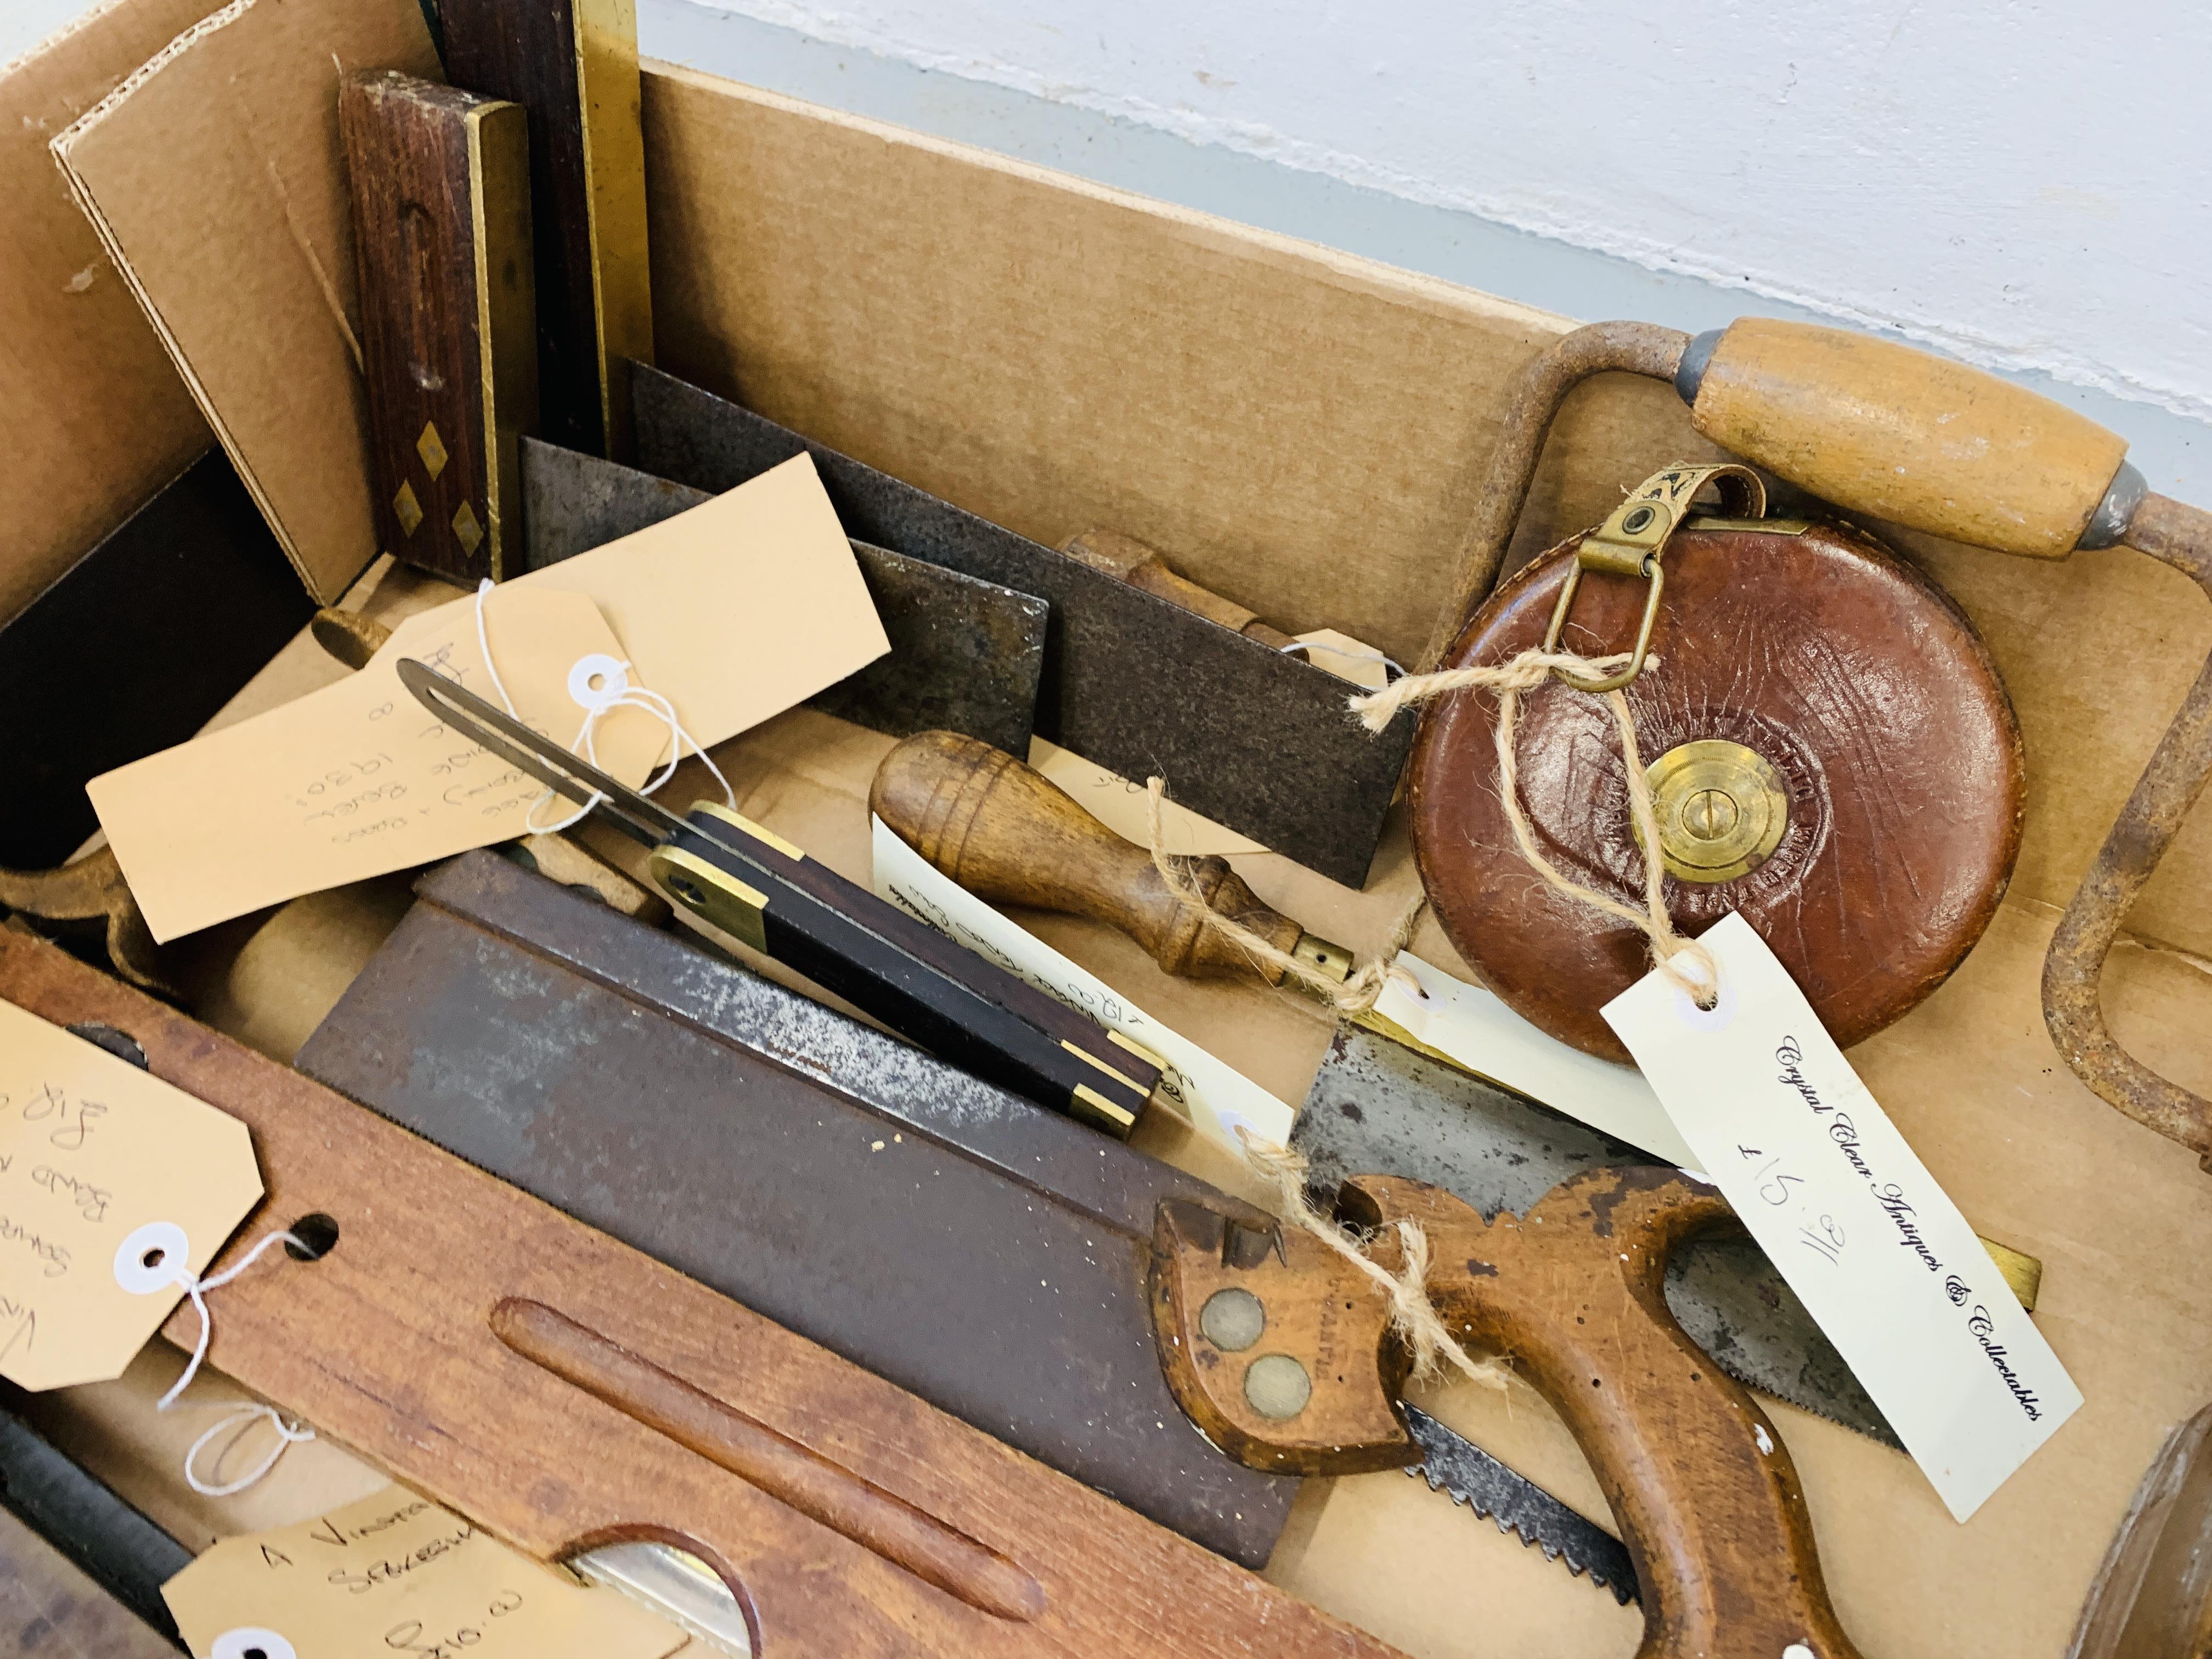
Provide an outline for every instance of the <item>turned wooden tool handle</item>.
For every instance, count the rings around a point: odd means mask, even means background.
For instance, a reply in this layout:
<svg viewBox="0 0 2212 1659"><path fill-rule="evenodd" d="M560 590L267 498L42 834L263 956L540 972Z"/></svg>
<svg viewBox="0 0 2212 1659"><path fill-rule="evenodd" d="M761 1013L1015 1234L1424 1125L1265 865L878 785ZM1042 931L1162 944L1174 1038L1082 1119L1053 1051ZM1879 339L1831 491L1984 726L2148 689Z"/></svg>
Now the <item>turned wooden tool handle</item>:
<svg viewBox="0 0 2212 1659"><path fill-rule="evenodd" d="M2023 556L2052 557L2117 540L2144 487L2139 473L2123 473L2124 440L2051 399L1972 368L1862 333L1749 317L1692 341L1675 377L1697 428L1718 445L1841 506L1950 538Z"/></svg>
<svg viewBox="0 0 2212 1659"><path fill-rule="evenodd" d="M1093 528L1068 538L1059 550L1070 556L1277 650L1295 643L1293 637L1258 619L1256 613L1190 580L1172 569L1158 550L1115 531Z"/></svg>
<svg viewBox="0 0 2212 1659"><path fill-rule="evenodd" d="M1170 974L1200 977L1253 972L1272 985L1280 981L1281 968L1258 963L1204 923L1201 908L1168 889L1146 851L1112 832L1041 774L1000 750L962 734L931 731L903 739L881 763L869 799L874 814L941 873L986 901L1089 917L1117 927L1140 943ZM1290 952L1302 935L1300 925L1263 905L1223 859L1212 855L1186 861L1192 884L1214 908Z"/></svg>

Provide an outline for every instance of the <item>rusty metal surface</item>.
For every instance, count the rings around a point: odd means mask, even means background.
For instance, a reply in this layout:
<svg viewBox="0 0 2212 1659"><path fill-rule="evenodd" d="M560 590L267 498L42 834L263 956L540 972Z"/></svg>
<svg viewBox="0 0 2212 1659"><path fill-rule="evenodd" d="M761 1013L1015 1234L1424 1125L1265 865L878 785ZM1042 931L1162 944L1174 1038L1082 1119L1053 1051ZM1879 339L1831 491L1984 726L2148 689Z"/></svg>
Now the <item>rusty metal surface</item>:
<svg viewBox="0 0 2212 1659"><path fill-rule="evenodd" d="M474 1163L1235 1560L1263 1565L1284 1522L1297 1482L1241 1468L1207 1447L1173 1404L1155 1353L1145 1285L1154 1208L1166 1196L1228 1202L1209 1187L672 937L641 927L484 853L433 872L415 908L299 1054L300 1069Z"/></svg>
<svg viewBox="0 0 2212 1659"><path fill-rule="evenodd" d="M1564 1115L1357 1026L1344 1024L1317 1074L1293 1130L1293 1146L1307 1157L1313 1182L1329 1189L1353 1174L1381 1171L1443 1188L1493 1219L1500 1210L1522 1214L1559 1183L1589 1168L1656 1162L1648 1154ZM1899 1443L1881 1413L1759 1247L1747 1235L1723 1232L1702 1236L1676 1249L1665 1282L1668 1307L1686 1334L1735 1380L1893 1445Z"/></svg>
<svg viewBox="0 0 2212 1659"><path fill-rule="evenodd" d="M1164 775L1178 802L1345 884L1363 886L1411 740L1410 721L1371 737L1346 713L1345 681L962 509L657 370L631 366L641 463L654 473L708 489L728 489L800 453L811 453L848 532L930 562L1037 595L1052 606L1036 729L1040 735L1129 779Z"/></svg>
<svg viewBox="0 0 2212 1659"><path fill-rule="evenodd" d="M2059 923L2046 956L2041 990L2045 1019L2055 1045L2071 1069L2100 1097L2129 1115L2197 1152L2208 1171L2212 1171L2212 1101L2159 1075L2127 1052L2106 1029L2100 999L2104 963L2127 913L2212 777L2212 660L2208 660L2139 779ZM2153 494L2136 511L2127 534L2128 544L2187 573L2212 595L2212 514Z"/></svg>
<svg viewBox="0 0 2212 1659"><path fill-rule="evenodd" d="M1048 606L1024 592L856 540L852 548L892 648L884 657L808 700L809 706L896 738L937 729L957 731L1017 754L1027 754L1042 668ZM605 460L525 438L522 446L526 570L538 570L675 515L710 499L711 494Z"/></svg>

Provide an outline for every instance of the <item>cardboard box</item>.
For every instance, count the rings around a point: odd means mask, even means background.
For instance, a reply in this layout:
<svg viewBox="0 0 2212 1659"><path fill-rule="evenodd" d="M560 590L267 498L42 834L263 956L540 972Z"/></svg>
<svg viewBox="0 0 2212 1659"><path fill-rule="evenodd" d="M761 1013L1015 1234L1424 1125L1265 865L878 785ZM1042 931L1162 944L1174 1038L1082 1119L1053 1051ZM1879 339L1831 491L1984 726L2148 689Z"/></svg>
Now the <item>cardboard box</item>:
<svg viewBox="0 0 2212 1659"><path fill-rule="evenodd" d="M655 307L663 366L1044 542L1106 523L1174 550L1192 576L1290 628L1336 625L1401 657L1419 650L1515 372L1568 321L1439 283L692 73L654 66L644 82ZM2162 1437L2212 1389L2212 1323L2199 1263L2212 1237L2212 1184L2190 1153L2106 1107L2069 1074L2044 1035L2036 983L2052 924L2212 641L2212 611L2181 575L2123 550L2039 564L1899 536L1980 624L2018 704L2032 780L2025 853L2000 916L1955 978L1852 1059L1979 1229L2045 1261L2039 1321L2087 1396L2086 1407L1967 1526L1957 1526L1904 1456L1789 1407L1769 1406L1798 1463L1838 1611L1867 1654L2057 1655L2112 1532ZM1401 1474L1316 1485L1268 1575L1417 1656L1628 1656L1640 1618ZM389 882L307 900L203 938L192 968L200 1012L270 1052L288 1056L403 908L404 888ZM2189 1087L2212 1089L2212 813L2185 830L2114 954L2105 1001L2121 1040ZM1709 453L1667 386L1617 376L1578 392L1553 433L1518 539L1523 555L1587 525L1658 465ZM1291 1101L1299 1100L1330 1032L1321 1010L1293 995L1166 980L1130 941L1090 923L1038 918L1039 933ZM888 740L800 709L720 750L745 811L851 876L866 875L866 782ZM1362 951L1377 944L1415 880L1399 832L1358 894L1264 854L1237 860L1263 898ZM1447 1389L1431 1407L1572 1503L1604 1513L1587 1468L1547 1407L1519 1388L1503 1396ZM149 1503L176 1502L171 1468L131 1445L129 1397L116 1385L45 1409ZM161 377L127 349L112 373L73 389L86 421L125 420ZM59 547L130 495L104 464L78 469L85 501L52 516L47 541ZM20 291L52 271L0 267L0 300L43 330L56 308ZM1250 1183L1161 1127L1153 1147L1231 1187ZM313 672L291 653L246 696L264 707ZM395 612L420 599L419 583L393 578L367 603ZM7 405L9 451L32 441L44 411ZM1431 924L1413 948L1449 969L1457 962ZM27 553L10 546L0 593L18 592ZM167 16L159 0L128 0L122 13Z"/></svg>

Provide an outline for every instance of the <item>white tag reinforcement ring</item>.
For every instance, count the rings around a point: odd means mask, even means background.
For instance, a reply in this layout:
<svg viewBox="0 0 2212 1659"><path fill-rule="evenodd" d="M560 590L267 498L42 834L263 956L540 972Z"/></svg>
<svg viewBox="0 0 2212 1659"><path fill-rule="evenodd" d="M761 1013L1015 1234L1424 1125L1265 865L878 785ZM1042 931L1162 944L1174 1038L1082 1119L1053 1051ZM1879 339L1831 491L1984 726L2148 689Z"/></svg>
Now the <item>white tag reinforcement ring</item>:
<svg viewBox="0 0 2212 1659"><path fill-rule="evenodd" d="M210 1648L210 1659L298 1659L293 1645L278 1632L262 1627L240 1626L224 1632L216 1638Z"/></svg>
<svg viewBox="0 0 2212 1659"><path fill-rule="evenodd" d="M591 712L603 714L625 696L629 690L626 663L603 653L581 657L571 668L567 683L568 694L580 707Z"/></svg>
<svg viewBox="0 0 2212 1659"><path fill-rule="evenodd" d="M113 1265L114 1278L124 1289L133 1295L146 1296L175 1289L190 1279L190 1244L185 1232L173 1223L156 1222L143 1225L128 1235L118 1247Z"/></svg>
<svg viewBox="0 0 2212 1659"><path fill-rule="evenodd" d="M1709 1034L1725 1030L1735 1020L1737 1010L1737 992L1729 975L1721 973L1714 1006L1710 1009L1703 1008L1686 993L1677 987L1673 988L1676 1011L1684 1022L1695 1030Z"/></svg>

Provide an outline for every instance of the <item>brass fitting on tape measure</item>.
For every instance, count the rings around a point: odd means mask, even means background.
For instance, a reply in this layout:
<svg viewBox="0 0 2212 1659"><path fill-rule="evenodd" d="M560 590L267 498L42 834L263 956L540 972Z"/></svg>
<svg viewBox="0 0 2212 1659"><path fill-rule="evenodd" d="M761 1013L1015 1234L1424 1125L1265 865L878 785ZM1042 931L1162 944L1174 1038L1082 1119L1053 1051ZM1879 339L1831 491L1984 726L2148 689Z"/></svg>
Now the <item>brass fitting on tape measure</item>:
<svg viewBox="0 0 2212 1659"><path fill-rule="evenodd" d="M1694 466L1681 463L1659 472L1631 492L1606 522L1584 538L1560 589L1541 648L1547 653L1555 652L1584 571L1646 578L1650 588L1630 663L1620 672L1595 680L1557 667L1552 672L1564 683L1583 692L1601 693L1626 687L1642 672L1663 589L1662 557L1668 540L1689 517L1694 498L1710 483L1720 490L1725 512L1735 519L1763 520L1766 504L1765 483L1749 467L1732 463Z"/></svg>
<svg viewBox="0 0 2212 1659"><path fill-rule="evenodd" d="M1748 746L1726 739L1700 739L1675 746L1647 768L1664 867L1679 880L1711 884L1736 879L1762 865L1777 849L1789 824L1789 794L1778 769ZM1640 846L1644 840L1642 827L1632 818L1632 830Z"/></svg>

